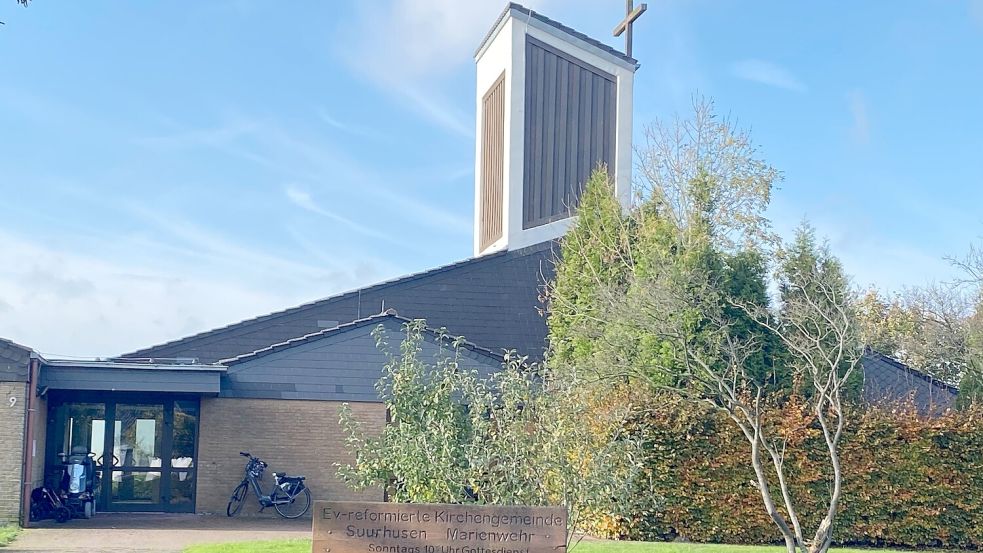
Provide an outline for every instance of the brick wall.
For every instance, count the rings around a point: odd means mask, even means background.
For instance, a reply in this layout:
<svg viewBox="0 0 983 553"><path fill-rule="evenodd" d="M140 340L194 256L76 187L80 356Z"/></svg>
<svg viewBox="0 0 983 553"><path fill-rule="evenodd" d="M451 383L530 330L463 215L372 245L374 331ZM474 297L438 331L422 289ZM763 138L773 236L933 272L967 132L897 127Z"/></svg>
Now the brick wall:
<svg viewBox="0 0 983 553"><path fill-rule="evenodd" d="M26 384L22 382L0 382L0 524L18 520L21 496L20 485L22 463ZM11 406L11 398L15 398L15 404Z"/></svg>
<svg viewBox="0 0 983 553"><path fill-rule="evenodd" d="M245 461L237 452L248 451L271 464L262 486L265 491L272 485L272 471L305 475L314 499L357 500L382 500L382 490L370 490L360 493L353 492L336 477L336 464L346 462L345 437L339 424L340 402L320 401L220 398L202 398L201 407L196 508L198 512L224 513L232 491L242 478ZM385 406L380 403L351 403L353 414L369 428L380 432L385 423ZM258 511L256 500L251 494L240 515L255 515ZM264 513L276 516L274 509L267 509Z"/></svg>

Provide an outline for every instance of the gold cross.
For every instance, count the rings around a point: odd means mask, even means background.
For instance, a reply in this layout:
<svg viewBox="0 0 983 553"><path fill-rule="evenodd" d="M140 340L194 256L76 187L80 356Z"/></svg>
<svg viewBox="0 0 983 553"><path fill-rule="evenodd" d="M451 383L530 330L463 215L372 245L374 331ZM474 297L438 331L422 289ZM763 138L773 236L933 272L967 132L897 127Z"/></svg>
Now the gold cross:
<svg viewBox="0 0 983 553"><path fill-rule="evenodd" d="M647 10L647 4L643 3L638 8L633 8L633 0L626 0L626 18L616 26L613 32L613 36L618 37L624 32L626 36L626 55L632 57L632 24Z"/></svg>

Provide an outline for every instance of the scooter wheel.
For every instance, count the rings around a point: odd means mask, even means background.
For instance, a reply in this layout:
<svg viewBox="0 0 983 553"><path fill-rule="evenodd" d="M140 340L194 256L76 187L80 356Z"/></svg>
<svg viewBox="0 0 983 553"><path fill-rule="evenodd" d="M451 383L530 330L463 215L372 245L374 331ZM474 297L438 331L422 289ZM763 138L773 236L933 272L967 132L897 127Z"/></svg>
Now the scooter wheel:
<svg viewBox="0 0 983 553"><path fill-rule="evenodd" d="M71 517L71 511L66 507L61 507L57 509L55 515L56 521L60 523L64 523L68 521Z"/></svg>

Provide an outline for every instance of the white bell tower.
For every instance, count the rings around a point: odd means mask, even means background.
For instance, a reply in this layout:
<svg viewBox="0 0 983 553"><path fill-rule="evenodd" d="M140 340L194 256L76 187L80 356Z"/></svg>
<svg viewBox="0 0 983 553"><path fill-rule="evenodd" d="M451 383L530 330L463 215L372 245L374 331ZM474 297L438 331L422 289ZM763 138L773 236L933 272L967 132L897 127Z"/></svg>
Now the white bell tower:
<svg viewBox="0 0 983 553"><path fill-rule="evenodd" d="M512 250L558 238L570 228L582 187L594 169L603 163L614 180L617 197L627 207L630 200L632 151L632 88L637 62L625 54L513 2L504 10L476 52L477 81L474 256L505 250Z"/></svg>

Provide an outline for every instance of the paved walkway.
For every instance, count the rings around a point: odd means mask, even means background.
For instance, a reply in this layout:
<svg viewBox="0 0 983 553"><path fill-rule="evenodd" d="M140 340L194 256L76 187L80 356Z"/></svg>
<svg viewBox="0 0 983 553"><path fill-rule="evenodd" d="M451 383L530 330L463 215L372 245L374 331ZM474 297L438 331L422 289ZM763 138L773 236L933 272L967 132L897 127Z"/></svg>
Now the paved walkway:
<svg viewBox="0 0 983 553"><path fill-rule="evenodd" d="M223 516L205 515L148 513L144 514L98 514L91 520L74 520L61 524L45 520L40 527L23 530L16 540L5 548L0 548L0 553L52 552L81 553L180 553L185 546L201 543L307 538L311 535L311 519L290 520L262 517L241 517L232 519Z"/></svg>

